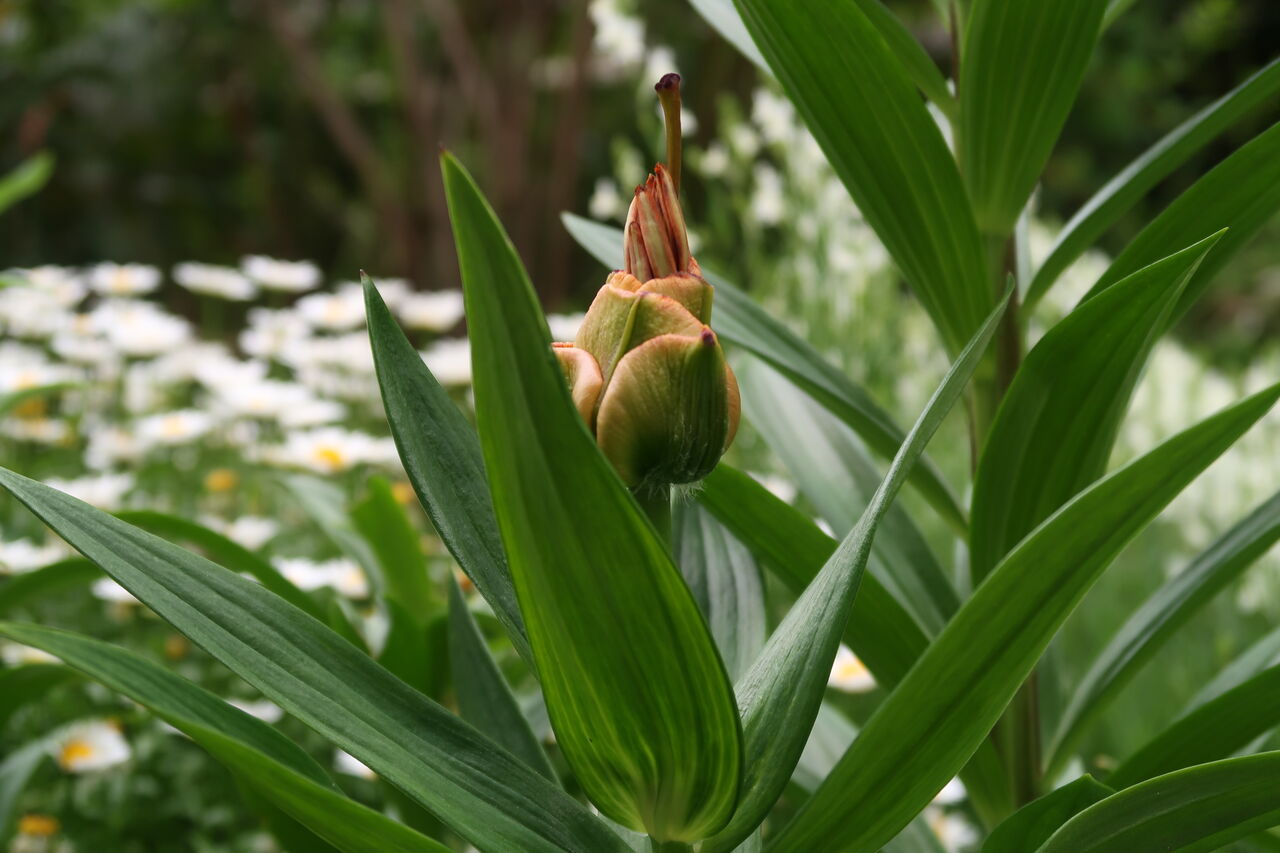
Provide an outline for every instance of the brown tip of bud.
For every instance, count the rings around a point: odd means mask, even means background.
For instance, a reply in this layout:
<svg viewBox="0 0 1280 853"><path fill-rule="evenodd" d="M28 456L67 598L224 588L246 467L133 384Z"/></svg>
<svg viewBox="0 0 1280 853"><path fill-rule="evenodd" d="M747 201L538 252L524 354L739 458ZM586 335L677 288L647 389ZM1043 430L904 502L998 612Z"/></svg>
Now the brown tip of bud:
<svg viewBox="0 0 1280 853"><path fill-rule="evenodd" d="M678 89L681 81L681 76L677 73L672 72L663 75L654 87L656 92L661 92L673 89Z"/></svg>
<svg viewBox="0 0 1280 853"><path fill-rule="evenodd" d="M716 344L716 337L713 331L708 327L704 327L702 330L700 335L702 344L708 347L714 347Z"/></svg>

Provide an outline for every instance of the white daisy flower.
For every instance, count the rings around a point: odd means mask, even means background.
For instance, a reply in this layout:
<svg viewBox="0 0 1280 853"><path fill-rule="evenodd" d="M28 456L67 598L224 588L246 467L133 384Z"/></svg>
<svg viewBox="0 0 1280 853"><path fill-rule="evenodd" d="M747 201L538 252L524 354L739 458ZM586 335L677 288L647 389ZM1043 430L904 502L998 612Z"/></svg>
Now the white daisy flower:
<svg viewBox="0 0 1280 853"><path fill-rule="evenodd" d="M254 281L264 289L285 292L304 292L314 289L320 282L320 272L317 266L307 261L286 261L263 256L247 256L242 261L241 269L246 276Z"/></svg>
<svg viewBox="0 0 1280 853"><path fill-rule="evenodd" d="M606 177L599 177L595 183L592 194L588 202L588 211L593 218L601 220L620 218L626 214L626 206L617 184L613 179Z"/></svg>
<svg viewBox="0 0 1280 853"><path fill-rule="evenodd" d="M282 557L275 560L274 564L284 577L300 589L310 591L325 587L332 588L347 598L360 599L367 598L369 593L368 581L361 567L352 560L342 557L320 561L303 558Z"/></svg>
<svg viewBox="0 0 1280 853"><path fill-rule="evenodd" d="M212 296L234 301L249 301L257 296L257 288L249 278L238 270L229 267L192 262L186 262L175 265L172 275L175 282L193 293Z"/></svg>
<svg viewBox="0 0 1280 853"><path fill-rule="evenodd" d="M309 326L296 311L254 308L248 313L248 327L239 334L238 342L241 350L252 357L266 359L278 359L298 342L308 339L311 331Z"/></svg>
<svg viewBox="0 0 1280 853"><path fill-rule="evenodd" d="M27 363L0 362L0 396L12 393L62 383L73 382L83 377L79 371L45 361L35 361Z"/></svg>
<svg viewBox="0 0 1280 853"><path fill-rule="evenodd" d="M104 720L95 720L76 723L66 727L55 735L52 749L54 757L63 770L70 773L87 773L101 770L126 762L131 756L131 749L116 723Z"/></svg>
<svg viewBox="0 0 1280 853"><path fill-rule="evenodd" d="M12 642L2 642L0 646L0 658L6 666L11 667L39 664L60 663L59 659L55 656L34 647Z"/></svg>
<svg viewBox="0 0 1280 853"><path fill-rule="evenodd" d="M84 461L87 468L94 471L105 471L115 467L121 463L134 463L142 457L143 448L132 431L120 426L102 423L85 426L85 432L88 437L88 444L84 456Z"/></svg>
<svg viewBox="0 0 1280 853"><path fill-rule="evenodd" d="M875 688L876 682L868 669L847 646L841 644L837 652L828 681L828 686L845 692L856 693L867 692Z"/></svg>
<svg viewBox="0 0 1280 853"><path fill-rule="evenodd" d="M94 597L100 600L119 605L132 605L141 603L135 596L114 580L108 577L96 579L91 586L91 591Z"/></svg>
<svg viewBox="0 0 1280 853"><path fill-rule="evenodd" d="M463 337L439 340L420 354L427 366L435 377L442 385L451 386L470 385L472 377L469 341Z"/></svg>
<svg viewBox="0 0 1280 853"><path fill-rule="evenodd" d="M336 750L334 760L334 769L338 772L371 780L376 779L376 774L373 770L350 754L341 750Z"/></svg>
<svg viewBox="0 0 1280 853"><path fill-rule="evenodd" d="M365 319L363 294L359 286L346 286L334 292L320 292L308 294L297 302L295 310L312 328L330 331L344 331L363 326Z"/></svg>
<svg viewBox="0 0 1280 853"><path fill-rule="evenodd" d="M160 282L160 271L152 266L136 264L119 264L108 262L96 265L89 273L90 286L96 293L106 296L135 296L149 293L155 290Z"/></svg>
<svg viewBox="0 0 1280 853"><path fill-rule="evenodd" d="M227 703L260 720L269 724L276 724L284 715L283 709L269 700L256 700L226 699Z"/></svg>
<svg viewBox="0 0 1280 853"><path fill-rule="evenodd" d="M15 574L27 572L50 565L66 557L70 552L68 546L59 540L51 540L43 545L37 545L25 538L7 542L0 541L0 574L11 573Z"/></svg>
<svg viewBox="0 0 1280 853"><path fill-rule="evenodd" d="M0 288L0 324L11 337L30 339L46 339L55 334L62 324L66 312L56 297L51 293L23 287Z"/></svg>
<svg viewBox="0 0 1280 853"><path fill-rule="evenodd" d="M62 308L74 308L87 294L88 288L81 276L71 269L53 265L46 265L20 271L24 286L50 294Z"/></svg>
<svg viewBox="0 0 1280 853"><path fill-rule="evenodd" d="M246 514L228 522L218 518L207 516L201 520L205 526L220 533L251 551L257 551L278 534L281 525L274 519Z"/></svg>
<svg viewBox="0 0 1280 853"><path fill-rule="evenodd" d="M188 342L192 336L191 328L185 320L168 313L150 303L137 300L111 300L101 304L91 312L93 325L117 351L127 356L143 358L174 350Z"/></svg>
<svg viewBox="0 0 1280 853"><path fill-rule="evenodd" d="M321 427L289 433L283 445L265 450L267 459L281 466L302 468L325 474L342 472L364 463L381 464L388 462L388 453L394 459L394 445L390 440L338 427Z"/></svg>
<svg viewBox="0 0 1280 853"><path fill-rule="evenodd" d="M464 301L462 292L458 290L443 290L430 292L412 293L405 296L396 307L396 312L402 323L410 329L437 332L445 332L453 328L464 316Z"/></svg>
<svg viewBox="0 0 1280 853"><path fill-rule="evenodd" d="M68 445L72 440L73 434L70 426L65 420L45 417L27 417L0 420L0 433L14 440L52 446Z"/></svg>
<svg viewBox="0 0 1280 853"><path fill-rule="evenodd" d="M215 420L210 414L194 409L183 409L153 415L140 419L136 426L136 434L140 442L145 446L170 446L187 444L208 433L215 426Z"/></svg>
<svg viewBox="0 0 1280 853"><path fill-rule="evenodd" d="M101 509L119 509L123 497L134 485L133 475L121 472L82 476L74 479L51 478L43 482L47 485Z"/></svg>

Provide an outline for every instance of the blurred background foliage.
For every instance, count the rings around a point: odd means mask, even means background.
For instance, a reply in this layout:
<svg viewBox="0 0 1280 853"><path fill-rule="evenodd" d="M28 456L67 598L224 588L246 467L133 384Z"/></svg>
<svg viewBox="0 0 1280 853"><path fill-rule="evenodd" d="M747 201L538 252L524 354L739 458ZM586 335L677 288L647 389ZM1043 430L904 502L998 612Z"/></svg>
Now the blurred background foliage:
<svg viewBox="0 0 1280 853"><path fill-rule="evenodd" d="M309 259L343 279L363 267L410 278L426 289L455 286L456 272L434 160L439 143L454 149L477 171L551 307L581 304L596 288L594 268L562 232L556 213L584 207L596 176L610 172L610 143L622 137L657 158L657 125L646 138L637 137L635 86L655 57L644 57L645 30L658 34L686 79L686 104L699 120L689 143L698 149L721 137L726 96L744 107L759 74L680 0L589 4L588 0L41 0L0 1L0 122L10 130L0 142L0 169L43 147L56 151L60 164L48 189L9 217L0 236L5 264L84 263L112 259L167 265L192 258L219 264L253 252ZM1133 3L1104 36L1081 97L1045 175L1039 206L1044 220L1063 220L1115 171L1177 123L1260 67L1280 40L1280 6L1271 0L1169 0ZM1196 338L1239 362L1278 325L1280 285L1274 229L1244 256L1187 325ZM1152 193L1108 234L1104 245L1113 251L1209 166L1266 126L1266 112L1240 124ZM892 3L943 68L950 71L950 38L929 0ZM695 224L723 215L695 178L689 190ZM642 30L616 32L611 7L635 16Z"/></svg>

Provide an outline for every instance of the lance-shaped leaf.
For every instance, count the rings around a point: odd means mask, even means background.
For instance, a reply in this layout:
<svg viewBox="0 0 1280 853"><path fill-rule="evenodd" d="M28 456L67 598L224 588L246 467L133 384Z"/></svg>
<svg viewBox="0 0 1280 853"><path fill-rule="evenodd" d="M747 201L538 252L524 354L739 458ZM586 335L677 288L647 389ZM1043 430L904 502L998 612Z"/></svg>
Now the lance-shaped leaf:
<svg viewBox="0 0 1280 853"><path fill-rule="evenodd" d="M557 741L583 788L603 813L629 828L643 829L659 840L695 841L719 829L736 803L741 776L742 734L730 682L699 610L665 546L597 446L576 409L550 345L550 336L532 287L513 248L484 198L461 166L448 154L441 159L462 274L471 339L477 424L496 514Z"/></svg>
<svg viewBox="0 0 1280 853"><path fill-rule="evenodd" d="M79 676L73 670L55 663L33 663L0 670L0 730L4 729L5 724L11 715L25 705L40 699L51 690L76 680Z"/></svg>
<svg viewBox="0 0 1280 853"><path fill-rule="evenodd" d="M673 513L673 551L680 569L704 616L731 678L740 676L758 656L767 636L767 617L761 572L751 551L739 541L709 511L695 503L683 501L675 506Z"/></svg>
<svg viewBox="0 0 1280 853"><path fill-rule="evenodd" d="M1000 824L988 837L981 849L983 853L1024 853L1038 849L1066 821L1086 808L1114 793L1113 789L1095 780L1092 776L1085 775L1027 804Z"/></svg>
<svg viewBox="0 0 1280 853"><path fill-rule="evenodd" d="M800 490L839 537L849 533L881 481L881 474L849 429L774 370L751 359L736 371L743 394L743 413L759 432L795 480ZM926 541L904 508L898 503L888 509L873 541L868 571L884 583L932 636L958 608L958 597Z"/></svg>
<svg viewBox="0 0 1280 853"><path fill-rule="evenodd" d="M1168 851L1212 851L1280 822L1280 752L1272 752L1200 765L1152 779L1100 801L1066 822L1036 853L1164 853Z"/></svg>
<svg viewBox="0 0 1280 853"><path fill-rule="evenodd" d="M716 331L721 340L747 350L776 369L853 429L875 453L891 459L905 439L905 433L882 408L861 388L742 291L705 265L701 271L715 287ZM622 231L566 212L561 216L566 228L579 244L606 267L617 268L622 266ZM925 455L912 471L910 481L952 527L963 534L967 524L965 512L936 467Z"/></svg>
<svg viewBox="0 0 1280 853"><path fill-rule="evenodd" d="M958 135L960 162L979 230L1001 238L1009 234L1036 184L1074 101L1098 36L1107 0L973 0L965 29L959 86L961 108Z"/></svg>
<svg viewBox="0 0 1280 853"><path fill-rule="evenodd" d="M42 151L27 159L16 168L0 177L0 212L40 190L52 175L55 157L47 151Z"/></svg>
<svg viewBox="0 0 1280 853"><path fill-rule="evenodd" d="M1084 491L1027 536L982 583L890 696L878 708L835 770L774 840L772 849L781 853L833 849L862 853L876 850L912 819L965 763L984 739L1071 611L1122 548L1193 479L1271 408L1280 393L1278 385L1228 408L1180 434Z"/></svg>
<svg viewBox="0 0 1280 853"><path fill-rule="evenodd" d="M484 463L474 429L442 386L438 383L397 324L369 277L363 276L367 319L377 376L392 435L410 483L447 548L504 625L517 651L528 661L532 658L484 473Z"/></svg>
<svg viewBox="0 0 1280 853"><path fill-rule="evenodd" d="M9 843L17 824L18 802L26 787L39 769L47 762L51 762L50 750L52 746L44 739L36 739L8 752L0 762L0 844L4 844L6 849L11 849Z"/></svg>
<svg viewBox="0 0 1280 853"><path fill-rule="evenodd" d="M1130 163L1100 189L1076 212L1059 233L1047 257L1035 272L1023 301L1023 310L1029 312L1072 263L1157 183L1233 125L1280 92L1280 59L1276 59L1228 93L1202 109L1172 130Z"/></svg>
<svg viewBox="0 0 1280 853"><path fill-rule="evenodd" d="M860 210L894 259L938 328L949 351L956 354L981 325L998 296L990 285L978 232L956 164L935 122L883 38L857 3L822 0L735 0L747 28Z"/></svg>
<svg viewBox="0 0 1280 853"><path fill-rule="evenodd" d="M379 565L384 583L384 595L418 620L425 620L439 602L432 587L419 533L394 495L390 483L383 477L374 477L367 482L368 494L350 510L356 528L372 549Z"/></svg>
<svg viewBox="0 0 1280 853"><path fill-rule="evenodd" d="M1268 668L1234 688L1184 714L1123 762L1108 778L1108 784L1117 789L1129 787L1147 779L1186 767L1228 757L1247 746L1251 741L1280 725L1280 665Z"/></svg>
<svg viewBox="0 0 1280 853"><path fill-rule="evenodd" d="M448 618L449 652L454 687L461 716L551 781L558 782L554 769L494 659L457 583L451 577Z"/></svg>
<svg viewBox="0 0 1280 853"><path fill-rule="evenodd" d="M1046 766L1050 775L1065 764L1079 739L1107 708L1116 695L1151 658L1172 634L1280 539L1280 493L1277 493L1234 526L1155 592L1137 609L1098 655L1072 692L1053 737Z"/></svg>
<svg viewBox="0 0 1280 853"><path fill-rule="evenodd" d="M1260 638L1216 674L1187 704L1188 711L1197 708L1243 683L1266 668L1280 663L1280 627Z"/></svg>
<svg viewBox="0 0 1280 853"><path fill-rule="evenodd" d="M703 846L706 852L731 850L761 824L793 773L819 709L841 635L845 629L870 553L877 527L902 486L911 467L961 394L998 326L1011 291L1010 289L962 352L926 406L854 529L847 535L774 632L757 661L736 686L743 721L747 762L742 801L728 826ZM909 822L905 819L884 842Z"/></svg>
<svg viewBox="0 0 1280 853"><path fill-rule="evenodd" d="M90 562L78 557L73 557L36 570L13 577L0 586L0 615L49 595L70 588L87 585L102 575L102 571Z"/></svg>
<svg viewBox="0 0 1280 853"><path fill-rule="evenodd" d="M1276 123L1240 148L1199 179L1168 206L1128 244L1085 297L1091 299L1132 273L1177 250L1224 228L1228 229L1185 287L1171 319L1177 318L1205 292L1215 275L1237 250L1252 238L1280 207L1280 123Z"/></svg>
<svg viewBox="0 0 1280 853"><path fill-rule="evenodd" d="M449 848L345 796L314 760L275 729L174 674L126 650L73 633L31 625L0 623L0 635L47 651L107 687L129 697L193 739L236 774L237 778L313 831L346 852L363 853L398 851L405 853L445 853Z"/></svg>
<svg viewBox="0 0 1280 853"><path fill-rule="evenodd" d="M1067 500L1103 473L1118 429L1139 376L1171 310L1205 254L1216 242L1217 234L1144 269L1077 309L1045 335L1026 357L1005 396L986 441L975 481L970 533L971 573L976 585L1012 547Z"/></svg>
<svg viewBox="0 0 1280 853"><path fill-rule="evenodd" d="M373 769L478 847L540 851L618 851L621 841L581 805L452 714L392 676L360 650L307 615L252 581L33 480L0 468L0 485L67 541L158 614L273 701Z"/></svg>

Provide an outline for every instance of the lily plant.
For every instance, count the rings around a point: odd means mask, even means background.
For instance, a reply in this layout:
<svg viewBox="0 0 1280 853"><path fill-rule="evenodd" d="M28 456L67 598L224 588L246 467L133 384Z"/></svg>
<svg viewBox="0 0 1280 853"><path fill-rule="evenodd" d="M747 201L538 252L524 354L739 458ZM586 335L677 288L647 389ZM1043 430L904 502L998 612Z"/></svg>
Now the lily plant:
<svg viewBox="0 0 1280 853"><path fill-rule="evenodd" d="M156 664L94 638L32 624L0 623L0 635L45 650L184 731L261 796L327 843L345 851L444 851L468 844L488 853L670 851L936 851L919 815L957 775L991 853L1210 850L1280 825L1280 752L1250 752L1250 744L1280 723L1274 653L1243 658L1148 744L1097 777L1074 771L1077 747L1120 690L1197 610L1280 537L1280 496L1260 506L1139 607L1099 655L1048 727L1037 687L1045 651L1072 611L1124 549L1188 484L1274 406L1280 385L1247 396L1117 468L1108 464L1117 431L1150 352L1280 204L1280 125L1274 124L1205 174L1136 235L1075 309L1028 347L1028 317L1065 268L1161 178L1280 90L1275 61L1194 116L1126 167L1073 217L1038 268L1026 263L1025 211L1107 23L1128 4L1105 0L964 0L951 5L958 68L954 88L880 0L699 0L693 4L781 84L934 323L953 366L909 429L742 291L691 257L679 197L678 145L637 191L623 231L568 216L569 230L611 269L575 341L554 343L519 257L474 180L450 153L440 159L466 299L474 378L475 426L436 382L366 279L368 328L389 423L411 484L443 541L533 675L553 728L557 763L534 734L459 591L449 595L457 713L413 683L411 662L428 651L417 603L424 578L388 559L374 583L392 618L398 656L374 659L265 567L257 582L19 474L0 470L0 485L110 577L291 715L364 763L429 820L411 826L346 796L320 766L284 735ZM767 410L822 410L888 463L866 495L839 495L857 518L839 541L742 472L718 462L738 428L740 395ZM842 641L869 667L884 694L856 730L824 701L829 672ZM963 412L973 448L972 482L950 484L924 450L953 406ZM896 495L908 484L951 533L967 580L955 584ZM767 611L760 566L775 576L781 598ZM676 81L665 77L659 88L672 121ZM811 750L839 745L816 764Z"/></svg>

